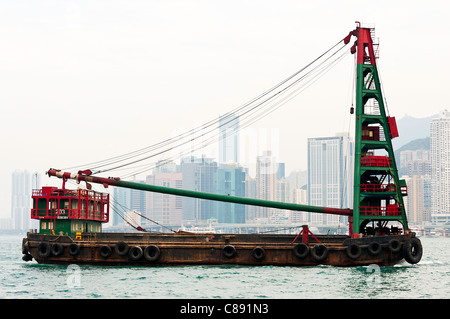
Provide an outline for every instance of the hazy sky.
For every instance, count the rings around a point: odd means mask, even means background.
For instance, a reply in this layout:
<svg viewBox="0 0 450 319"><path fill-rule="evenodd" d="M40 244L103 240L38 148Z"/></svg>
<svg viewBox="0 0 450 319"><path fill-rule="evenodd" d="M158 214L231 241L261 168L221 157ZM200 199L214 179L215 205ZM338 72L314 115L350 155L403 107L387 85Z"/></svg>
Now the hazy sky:
<svg viewBox="0 0 450 319"><path fill-rule="evenodd" d="M450 22L448 1L266 1L198 1L129 1L96 0L82 1L0 1L0 121L1 151L0 180L1 202L0 217L10 217L11 174L16 168L44 173L49 167L62 168L112 157L150 145L213 119L255 97L304 66L353 30L357 21L374 24L380 41L379 69L390 114L399 118L407 114L414 117L426 117L448 107L449 41ZM349 56L295 99L250 128L246 136L259 136L262 144L269 141L279 161L284 161L288 172L295 169L306 169L306 138L328 136L347 129L351 119L348 111L351 104L353 57ZM266 145L251 145L258 154ZM212 149L210 156L218 156Z"/></svg>

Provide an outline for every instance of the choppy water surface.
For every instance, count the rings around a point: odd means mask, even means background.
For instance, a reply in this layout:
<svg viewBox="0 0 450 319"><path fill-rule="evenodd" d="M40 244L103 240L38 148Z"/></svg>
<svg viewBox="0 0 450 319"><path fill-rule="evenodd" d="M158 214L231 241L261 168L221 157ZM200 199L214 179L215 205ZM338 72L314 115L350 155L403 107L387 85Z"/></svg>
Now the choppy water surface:
<svg viewBox="0 0 450 319"><path fill-rule="evenodd" d="M35 262L22 262L21 241L23 236L15 235L0 235L0 298L14 299L19 298L157 298L169 299L178 298L291 298L346 298L379 298L450 298L450 292L450 238L421 238L424 254L420 263L416 265L411 265L405 262L393 267L381 267L375 266L348 268L324 266L295 268L290 267L208 266L148 267L120 267L40 265Z"/></svg>

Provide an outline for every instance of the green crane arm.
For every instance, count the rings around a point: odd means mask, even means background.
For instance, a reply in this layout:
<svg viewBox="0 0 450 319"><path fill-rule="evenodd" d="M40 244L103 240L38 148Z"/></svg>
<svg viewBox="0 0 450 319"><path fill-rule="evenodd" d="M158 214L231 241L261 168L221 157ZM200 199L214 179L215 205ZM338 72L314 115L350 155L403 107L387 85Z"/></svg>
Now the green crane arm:
<svg viewBox="0 0 450 319"><path fill-rule="evenodd" d="M280 202L241 197L187 190L165 187L126 181L123 181L117 178L107 178L92 176L90 176L90 171L81 171L77 174L66 172L54 169L50 169L46 172L49 176L53 176L64 179L62 180L72 179L78 182L85 181L90 189L89 183L94 183L101 184L106 187L113 186L145 191L189 197L203 199L247 205L259 206L264 207L300 211L330 214L348 216L352 216L354 210L314 206Z"/></svg>

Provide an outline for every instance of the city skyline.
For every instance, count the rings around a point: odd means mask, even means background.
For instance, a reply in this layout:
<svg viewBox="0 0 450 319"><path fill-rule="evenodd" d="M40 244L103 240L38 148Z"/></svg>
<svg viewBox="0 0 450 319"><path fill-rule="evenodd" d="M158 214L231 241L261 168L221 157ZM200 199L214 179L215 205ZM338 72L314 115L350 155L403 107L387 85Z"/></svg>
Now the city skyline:
<svg viewBox="0 0 450 319"><path fill-rule="evenodd" d="M288 201L294 201L295 196L292 192L297 191L294 189L289 190L290 193L288 197L281 198L277 195L279 191L278 186L273 183L278 177L279 171L283 172L280 176L284 176L284 163L278 163L274 157L272 160L267 160L271 155L270 151L266 151L261 155L257 157L257 163L261 161L265 163L264 168L264 175L269 176L269 177L273 175L272 182L263 183L265 185L256 187L260 189L272 184L269 197L265 198L262 194L256 195L255 193L256 198L259 197L263 199L274 200L279 200L284 201L288 198ZM426 164L426 161L424 164L423 158L429 158L429 150L419 150L414 152L410 151L402 151L400 154L400 159L399 164L400 169L406 164L408 168L408 172L415 171L426 170L430 170ZM162 166L157 166L153 171L160 173L168 173L175 172L177 168L176 164L172 162L161 161ZM124 205L125 207L129 207L138 211L147 211L149 207L141 209L141 207L145 207L145 204L141 203L135 203L131 201L128 206ZM415 206L410 205L407 200L406 205L408 205L408 216L416 216L417 214ZM201 158L195 158L195 161L205 161L217 165L218 161L217 159L209 158L205 158L204 156ZM411 185L411 190L417 193L417 176L410 179L407 176L407 180L414 182L414 185ZM311 138L308 140L314 140L339 139L339 135L343 135L342 134L336 134L337 137L321 138ZM208 210L215 211L218 204L210 203L208 205L216 208ZM321 203L315 203L315 205L322 206L335 206L330 204L325 205ZM412 219L415 223L418 219L424 219L421 215L420 217L415 217ZM213 217L219 219L215 213L211 214L210 212L210 216L206 219ZM206 218L198 218L198 216L191 220L203 220ZM259 217L268 218L267 212ZM429 221L430 216L428 211L424 213L429 215L425 219ZM423 182L420 178L419 184L423 189ZM189 210L194 212L198 210L198 208L192 209L186 208ZM257 208L251 208L255 211L262 211L261 209ZM155 216L151 214L152 219L160 220L159 218L155 218ZM183 160L189 162L189 157L187 157ZM352 160L348 161L351 163L350 170L352 167ZM210 186L209 191L214 192ZM426 185L430 185L425 179ZM248 218L248 212L244 215ZM116 218L114 213L112 220ZM146 182L150 181L147 176ZM411 173L408 175L413 175L416 173ZM424 204L418 203L416 205L422 205ZM139 197L134 196L135 200ZM152 195L146 195L147 198ZM446 114L445 110L442 114ZM282 165L282 169L280 169L280 165ZM274 174L266 174L271 172ZM354 144L351 141L350 145ZM346 146L347 149L350 146ZM267 165L268 162L271 165ZM258 168L256 168L256 169L258 173ZM177 186L179 188L181 184ZM347 189L350 186L346 186ZM419 191L419 194L423 195ZM247 193L243 195L249 195ZM117 189L115 188L114 193ZM303 172L308 172L308 170ZM180 178L182 175L180 173ZM307 189L309 193L309 189L307 188ZM311 202L308 204L312 204Z"/></svg>
<svg viewBox="0 0 450 319"><path fill-rule="evenodd" d="M318 206L340 207L352 202L351 195L346 189L352 189L351 183L352 179L348 180L346 185L342 184L346 169L351 176L353 157L346 152L352 153L353 143L346 134L339 133L334 137L308 139L309 148L308 152L310 165L314 163L306 172L310 178L302 183L295 181L277 182L285 178L284 163L278 163L269 150L257 157L257 176L254 180L254 193L249 192L244 186L249 187L248 172L236 163L221 164L217 165L217 160L210 158L185 157L182 161L188 163L213 165L215 169L214 174L225 173L224 177L217 177L212 180L213 185L209 187L209 191L233 195L288 202L306 203ZM113 203L114 211L121 211L121 215L127 219L133 218L129 212L135 210L154 220L158 221L164 224L182 224L189 221L193 222L204 221L213 218L220 222L237 223L260 221L264 219L276 222L277 218L291 220L292 212L267 213L268 209L242 207L243 210L234 213L228 209L237 205L226 204L227 208L222 207L217 203L210 203L210 215L201 217L200 207L188 208L189 212L196 216L190 220L182 216L183 207L182 203L183 199L179 197L120 189L114 188ZM408 215L413 223L431 220L431 216L428 208L430 204L430 180L427 176L431 174L430 149L419 149L414 151L408 150L401 151L399 157L399 167L404 171L403 176L407 181L411 196L415 197L410 201L406 201ZM179 188L183 188L183 177L180 166L172 162L161 161L152 174L147 176L145 181L137 181L163 186ZM324 224L336 224L337 221L319 216L320 221L316 220L315 214L308 214L302 217L302 221L313 225ZM243 187L242 191L235 192L236 184L226 186L227 181L231 181L231 174L238 167L243 174L239 180ZM320 181L327 180L325 184L326 192L317 190L313 177L318 174L323 175L318 177ZM306 187L309 200L298 201L302 186ZM327 177L325 172L341 171L335 178ZM112 224L117 225L117 214L112 214ZM190 167L189 172L197 175L197 168ZM445 111L441 117L435 120L441 122L445 119ZM135 225L140 225L142 221L134 218ZM317 165L321 166L320 170L314 169ZM198 185L199 182L192 181L193 185ZM298 220L292 215L292 220ZM310 198L317 198L314 202ZM328 194L330 191L336 195ZM322 202L325 195L326 201ZM178 212L174 211L175 206Z"/></svg>

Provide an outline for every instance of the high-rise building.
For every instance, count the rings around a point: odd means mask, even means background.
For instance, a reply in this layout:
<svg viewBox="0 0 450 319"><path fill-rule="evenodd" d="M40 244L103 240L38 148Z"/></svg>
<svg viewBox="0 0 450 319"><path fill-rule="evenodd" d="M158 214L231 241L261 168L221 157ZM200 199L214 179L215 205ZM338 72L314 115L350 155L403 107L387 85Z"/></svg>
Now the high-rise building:
<svg viewBox="0 0 450 319"><path fill-rule="evenodd" d="M430 198L431 168L430 151L426 149L420 149L418 150L406 150L400 152L400 162L401 172L404 174L402 178L406 181L408 189L408 196L403 199L407 210L408 221L412 223L421 224L426 221L431 221L431 205Z"/></svg>
<svg viewBox="0 0 450 319"><path fill-rule="evenodd" d="M421 149L419 150L406 150L400 152L400 169L403 174L411 176L414 175L431 175L431 168L430 151Z"/></svg>
<svg viewBox="0 0 450 319"><path fill-rule="evenodd" d="M146 203L147 207L146 212L147 217L164 225L182 225L182 197L168 194L164 194L152 192L146 192ZM147 176L146 181L147 184L172 188L182 189L182 174L173 172L171 173L158 173Z"/></svg>
<svg viewBox="0 0 450 319"><path fill-rule="evenodd" d="M307 188L305 184L303 187L293 189L292 194L292 201L293 203L306 205L308 204L307 197ZM308 212L295 211L291 211L290 216L290 221L293 223L303 224L307 224L309 221L309 216Z"/></svg>
<svg viewBox="0 0 450 319"><path fill-rule="evenodd" d="M292 190L297 189L299 189L307 185L307 171L292 171L287 178L291 186L291 188ZM307 202L303 203L306 204Z"/></svg>
<svg viewBox="0 0 450 319"><path fill-rule="evenodd" d="M400 163L399 168L404 168L408 167L408 163L419 160L429 160L430 158L430 154L429 150L424 149L421 149L417 150L405 150L400 152Z"/></svg>
<svg viewBox="0 0 450 319"><path fill-rule="evenodd" d="M136 211L142 215L146 215L146 191L131 189L131 199L130 206L131 210L132 210ZM137 183L144 184L147 183L143 180L135 180L132 182Z"/></svg>
<svg viewBox="0 0 450 319"><path fill-rule="evenodd" d="M147 192L139 190L134 189L130 189L115 187L114 189L112 205L112 209L114 213L112 219L113 226L123 225L126 221L130 223L134 226L141 225L142 221L140 216L134 213L134 211L142 215L146 215L146 198ZM145 181L141 180L133 180L134 183L145 183ZM140 221L137 225L135 221Z"/></svg>
<svg viewBox="0 0 450 319"><path fill-rule="evenodd" d="M156 166L153 170L153 175L161 173L176 173L178 168L176 164L173 161L169 160L159 160L158 162L157 160Z"/></svg>
<svg viewBox="0 0 450 319"><path fill-rule="evenodd" d="M246 194L245 189L245 173L244 169L236 164L221 164L217 171L217 176L216 193L224 195L228 195L241 197L245 197ZM217 212L216 217L219 223L245 223L245 206L246 205L222 202L217 202L216 205Z"/></svg>
<svg viewBox="0 0 450 319"><path fill-rule="evenodd" d="M277 181L281 180L285 178L285 163L277 163L276 179Z"/></svg>
<svg viewBox="0 0 450 319"><path fill-rule="evenodd" d="M423 220L426 221L431 221L431 213L432 209L431 198L431 175L425 175L427 176L423 176L423 189L424 201L423 205L424 207L423 216Z"/></svg>
<svg viewBox="0 0 450 319"><path fill-rule="evenodd" d="M408 188L408 195L405 199L405 204L407 208L407 216L409 222L418 224L422 224L424 220L425 203L425 199L424 190L425 190L424 183L424 176L414 175L412 176L403 176L407 184Z"/></svg>
<svg viewBox="0 0 450 319"><path fill-rule="evenodd" d="M308 205L338 208L352 208L353 196L354 144L350 139L348 135L340 134L334 137L314 138L308 138ZM310 213L310 219L311 225L322 225L344 223L346 222L345 218L340 216L315 213Z"/></svg>
<svg viewBox="0 0 450 319"><path fill-rule="evenodd" d="M36 173L30 173L26 171L17 170L12 174L11 211L12 228L16 230L28 230L31 228L37 228L37 224L33 223L30 216L31 212L32 201L31 197L32 193L32 189L39 189L41 186L41 181L40 174Z"/></svg>
<svg viewBox="0 0 450 319"><path fill-rule="evenodd" d="M290 185L288 181L283 177L276 181L275 190L276 188L275 201L281 202L288 203L292 202ZM281 209L277 209L272 211L270 218L271 222L276 223L286 223L290 221L290 216L291 212L287 210ZM284 170L284 164L282 169ZM284 171L283 173L284 176Z"/></svg>
<svg viewBox="0 0 450 319"><path fill-rule="evenodd" d="M114 187L113 198L111 204L112 212L115 212L112 214L112 225L115 226L123 225L125 222L123 218L127 212L131 211L131 189L118 187Z"/></svg>
<svg viewBox="0 0 450 319"><path fill-rule="evenodd" d="M134 226L141 225L141 217L133 212L135 211L142 215L146 215L146 196L147 192L139 190L116 187L114 189L112 202L111 207L114 214L112 214L112 226L119 226L125 224L126 222L130 223ZM133 182L138 183L145 183L145 181L139 180L133 180ZM137 224L134 222L138 220L140 222Z"/></svg>
<svg viewBox="0 0 450 319"><path fill-rule="evenodd" d="M275 157L273 157L271 151L265 151L262 155L257 157L256 172L256 194L257 198L265 200L274 201L276 197L276 184L277 168L278 168ZM257 207L255 215L255 219L269 219L271 214L274 210L270 208L262 207Z"/></svg>
<svg viewBox="0 0 450 319"><path fill-rule="evenodd" d="M220 124L219 133L220 134L219 141L219 163L239 163L239 116L232 113L229 113L219 117L219 126Z"/></svg>
<svg viewBox="0 0 450 319"><path fill-rule="evenodd" d="M432 120L430 126L430 132L431 146L430 150L431 164L431 197L432 207L431 214L450 214L450 111L445 110L440 113L440 117Z"/></svg>
<svg viewBox="0 0 450 319"><path fill-rule="evenodd" d="M245 197L248 198L257 198L256 183L256 179L251 177L248 173L245 176ZM257 216L257 211L258 207L257 206L249 205L245 205L245 218L246 222L252 222L256 220Z"/></svg>
<svg viewBox="0 0 450 319"><path fill-rule="evenodd" d="M183 189L204 192L214 193L216 187L217 171L217 164L212 158L208 158L204 156L201 158L190 156L191 157L186 157L181 160L181 168ZM183 197L182 203L183 207L183 221L198 222L205 222L209 219L214 216L216 202L214 201L199 199L195 198Z"/></svg>

